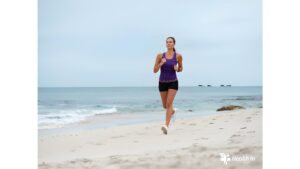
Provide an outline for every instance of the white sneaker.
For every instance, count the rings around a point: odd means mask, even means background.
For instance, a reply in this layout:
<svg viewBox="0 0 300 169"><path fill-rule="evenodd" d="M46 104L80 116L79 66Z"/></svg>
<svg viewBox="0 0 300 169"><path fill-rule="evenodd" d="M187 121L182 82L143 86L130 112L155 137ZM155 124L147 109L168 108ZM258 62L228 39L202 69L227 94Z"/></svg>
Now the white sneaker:
<svg viewBox="0 0 300 169"><path fill-rule="evenodd" d="M161 129L165 135L166 133L167 135L168 129L169 128L165 125L164 124L161 128Z"/></svg>

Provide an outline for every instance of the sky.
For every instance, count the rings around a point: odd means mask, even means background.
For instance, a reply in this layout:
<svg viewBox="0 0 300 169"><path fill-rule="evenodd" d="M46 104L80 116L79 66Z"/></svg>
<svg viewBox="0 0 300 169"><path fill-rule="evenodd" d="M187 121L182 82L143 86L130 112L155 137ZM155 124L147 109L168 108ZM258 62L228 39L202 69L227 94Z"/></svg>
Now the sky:
<svg viewBox="0 0 300 169"><path fill-rule="evenodd" d="M262 0L163 0L142 1L138 0L111 0L107 1L101 0L38 0L38 87L106 87L129 86L157 86L160 72L153 73L153 67L157 54L167 51L165 42L168 35L176 38L175 50L183 56L183 71L177 74L180 86L214 85L229 84L236 86L262 86Z"/></svg>

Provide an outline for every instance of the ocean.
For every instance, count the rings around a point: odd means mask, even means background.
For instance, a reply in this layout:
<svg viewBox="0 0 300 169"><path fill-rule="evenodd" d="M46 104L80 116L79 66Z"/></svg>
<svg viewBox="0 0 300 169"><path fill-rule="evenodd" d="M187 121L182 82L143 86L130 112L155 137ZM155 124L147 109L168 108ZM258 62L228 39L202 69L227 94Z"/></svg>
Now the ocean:
<svg viewBox="0 0 300 169"><path fill-rule="evenodd" d="M112 122L99 124L97 127L106 127L125 124L140 123L150 121L164 121L165 115L165 110L162 106L160 95L157 87L64 87L52 88L40 87L38 90L38 129L47 129L60 128L66 125L83 121L96 116L105 118L114 115L128 115L127 118L115 118ZM189 118L195 116L200 116L220 113L215 110L223 106L230 105L238 105L247 108L262 107L262 86L216 87L181 87L180 85L173 104L176 109L176 118Z"/></svg>

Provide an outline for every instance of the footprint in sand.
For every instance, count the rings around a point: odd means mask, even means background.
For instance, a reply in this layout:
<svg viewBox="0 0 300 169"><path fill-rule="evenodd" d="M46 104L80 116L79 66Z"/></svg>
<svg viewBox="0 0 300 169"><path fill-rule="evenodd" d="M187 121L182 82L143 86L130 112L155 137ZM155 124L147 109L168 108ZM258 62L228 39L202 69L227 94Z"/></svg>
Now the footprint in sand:
<svg viewBox="0 0 300 169"><path fill-rule="evenodd" d="M215 124L211 122L210 122L209 124Z"/></svg>
<svg viewBox="0 0 300 169"><path fill-rule="evenodd" d="M197 143L194 143L193 146L196 147L200 144Z"/></svg>
<svg viewBox="0 0 300 169"><path fill-rule="evenodd" d="M231 138L236 137L240 137L240 135L239 134L235 134L231 136Z"/></svg>
<svg viewBox="0 0 300 169"><path fill-rule="evenodd" d="M237 153L240 154L251 154L251 152L252 152L250 148L242 148L238 150Z"/></svg>
<svg viewBox="0 0 300 169"><path fill-rule="evenodd" d="M97 146L103 145L103 143L95 143L95 145L99 145Z"/></svg>
<svg viewBox="0 0 300 169"><path fill-rule="evenodd" d="M202 140L207 140L209 139L205 137L201 137Z"/></svg>
<svg viewBox="0 0 300 169"><path fill-rule="evenodd" d="M39 164L39 167L44 167L48 168L50 165L44 162L41 164Z"/></svg>
<svg viewBox="0 0 300 169"><path fill-rule="evenodd" d="M243 128L239 128L242 129L246 129L248 127L241 127Z"/></svg>
<svg viewBox="0 0 300 169"><path fill-rule="evenodd" d="M90 163L92 161L88 159L83 158L85 159L80 160L84 163Z"/></svg>
<svg viewBox="0 0 300 169"><path fill-rule="evenodd" d="M119 135L121 136L116 136L110 137L113 139L117 138L121 138L125 136Z"/></svg>
<svg viewBox="0 0 300 169"><path fill-rule="evenodd" d="M69 163L74 164L77 162L73 160L71 161L69 161Z"/></svg>
<svg viewBox="0 0 300 169"><path fill-rule="evenodd" d="M231 139L229 140L230 144L237 144L242 142L235 140Z"/></svg>
<svg viewBox="0 0 300 169"><path fill-rule="evenodd" d="M218 128L222 130L224 128Z"/></svg>
<svg viewBox="0 0 300 169"><path fill-rule="evenodd" d="M110 156L110 159L117 159L121 157L120 155L114 155Z"/></svg>

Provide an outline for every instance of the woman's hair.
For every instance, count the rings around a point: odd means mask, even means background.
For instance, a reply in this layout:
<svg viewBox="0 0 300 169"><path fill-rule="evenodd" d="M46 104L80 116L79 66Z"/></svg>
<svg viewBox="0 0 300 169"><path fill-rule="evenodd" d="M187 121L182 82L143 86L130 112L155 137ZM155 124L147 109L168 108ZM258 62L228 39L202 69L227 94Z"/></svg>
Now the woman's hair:
<svg viewBox="0 0 300 169"><path fill-rule="evenodd" d="M176 41L174 37L170 37L166 38L169 39L169 38L173 40L173 41L175 45ZM174 52L176 52L175 46L173 49Z"/></svg>

